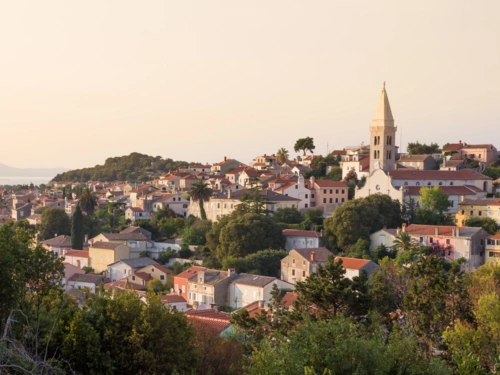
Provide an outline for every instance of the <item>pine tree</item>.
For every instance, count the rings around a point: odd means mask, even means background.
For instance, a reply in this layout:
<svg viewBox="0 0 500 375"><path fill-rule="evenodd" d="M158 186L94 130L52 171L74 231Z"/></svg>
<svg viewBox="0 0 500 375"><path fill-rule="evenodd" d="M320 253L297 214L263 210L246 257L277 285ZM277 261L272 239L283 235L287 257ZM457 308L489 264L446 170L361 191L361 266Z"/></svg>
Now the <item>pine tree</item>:
<svg viewBox="0 0 500 375"><path fill-rule="evenodd" d="M77 205L75 212L72 218L71 229L71 235L72 249L83 250L84 237L83 222L83 215L80 206Z"/></svg>

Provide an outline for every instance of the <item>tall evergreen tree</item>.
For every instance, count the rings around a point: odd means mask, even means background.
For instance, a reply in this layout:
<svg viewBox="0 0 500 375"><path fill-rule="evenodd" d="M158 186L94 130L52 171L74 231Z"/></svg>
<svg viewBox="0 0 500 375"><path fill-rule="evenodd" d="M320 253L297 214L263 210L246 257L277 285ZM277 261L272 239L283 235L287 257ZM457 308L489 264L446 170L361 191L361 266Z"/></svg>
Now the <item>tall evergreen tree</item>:
<svg viewBox="0 0 500 375"><path fill-rule="evenodd" d="M83 250L84 237L83 220L83 214L81 210L80 206L77 205L75 212L72 218L71 229L71 237L72 249Z"/></svg>

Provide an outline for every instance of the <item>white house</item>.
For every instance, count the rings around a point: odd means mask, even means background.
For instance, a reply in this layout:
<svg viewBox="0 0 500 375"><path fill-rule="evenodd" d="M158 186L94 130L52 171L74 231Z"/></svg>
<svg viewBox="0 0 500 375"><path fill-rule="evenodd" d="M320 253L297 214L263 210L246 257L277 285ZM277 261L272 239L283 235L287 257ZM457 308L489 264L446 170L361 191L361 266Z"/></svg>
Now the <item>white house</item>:
<svg viewBox="0 0 500 375"><path fill-rule="evenodd" d="M308 248L317 248L321 247L321 240L322 234L319 232L305 230L283 229L283 234L286 238L285 250L289 251L293 249Z"/></svg>
<svg viewBox="0 0 500 375"><path fill-rule="evenodd" d="M301 210L311 207L311 190L305 186L304 179L300 174L297 180L279 180L273 183L273 187L274 185L273 191L294 198L300 199L300 202L298 204L298 209Z"/></svg>
<svg viewBox="0 0 500 375"><path fill-rule="evenodd" d="M236 308L248 305L253 302L262 300L267 301L271 299L271 291L274 284L276 284L279 289L290 289L294 290L294 285L285 281L272 277L263 276L241 273L235 279L229 282L229 306Z"/></svg>
<svg viewBox="0 0 500 375"><path fill-rule="evenodd" d="M86 274L82 274L76 273L68 278L66 286L66 291L70 292L76 289L89 289L93 294L101 283L105 283L105 279L103 275Z"/></svg>
<svg viewBox="0 0 500 375"><path fill-rule="evenodd" d="M346 271L345 277L352 279L353 277L360 276L362 270L365 270L369 276L379 268L377 264L370 260L353 258L341 257L336 257L335 260L336 261L342 260L343 267Z"/></svg>
<svg viewBox="0 0 500 375"><path fill-rule="evenodd" d="M146 220L150 219L150 213L138 207L128 207L125 211L125 217L133 222L136 220Z"/></svg>
<svg viewBox="0 0 500 375"><path fill-rule="evenodd" d="M129 259L123 259L108 265L107 270L107 276L112 282L120 280L132 274L142 268L149 265L153 264L157 264L157 262L147 257L141 257L143 258Z"/></svg>
<svg viewBox="0 0 500 375"><path fill-rule="evenodd" d="M400 229L392 229L384 228L375 232L370 235L370 251L373 252L377 247L382 245L386 247L386 248L390 248L394 245L394 241L401 231Z"/></svg>
<svg viewBox="0 0 500 375"><path fill-rule="evenodd" d="M176 214L181 216L186 217L186 213L190 202L187 198L182 197L180 193L174 194L162 194L160 198L154 201L152 205L153 211L157 211L164 208L169 208L173 210Z"/></svg>

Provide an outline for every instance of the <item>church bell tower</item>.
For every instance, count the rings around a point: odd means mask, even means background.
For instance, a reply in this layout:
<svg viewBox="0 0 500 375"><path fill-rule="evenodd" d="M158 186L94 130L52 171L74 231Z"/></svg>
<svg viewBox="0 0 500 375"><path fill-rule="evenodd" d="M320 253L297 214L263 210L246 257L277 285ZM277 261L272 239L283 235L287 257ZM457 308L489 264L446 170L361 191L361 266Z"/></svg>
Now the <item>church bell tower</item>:
<svg viewBox="0 0 500 375"><path fill-rule="evenodd" d="M370 173L377 169L381 169L387 172L395 169L396 153L396 148L395 144L397 127L394 126L394 120L385 87L385 81L384 83L377 110L370 127Z"/></svg>

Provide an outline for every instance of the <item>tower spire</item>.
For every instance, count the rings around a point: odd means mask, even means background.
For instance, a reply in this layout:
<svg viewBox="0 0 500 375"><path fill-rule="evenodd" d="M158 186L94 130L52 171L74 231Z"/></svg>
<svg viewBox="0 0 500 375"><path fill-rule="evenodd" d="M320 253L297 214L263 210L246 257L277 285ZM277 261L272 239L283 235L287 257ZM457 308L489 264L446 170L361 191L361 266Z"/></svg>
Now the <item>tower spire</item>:
<svg viewBox="0 0 500 375"><path fill-rule="evenodd" d="M386 90L386 84L384 80L383 87L380 98L379 103L375 115L373 119L373 126L394 126L394 120L391 109Z"/></svg>

